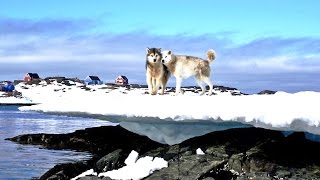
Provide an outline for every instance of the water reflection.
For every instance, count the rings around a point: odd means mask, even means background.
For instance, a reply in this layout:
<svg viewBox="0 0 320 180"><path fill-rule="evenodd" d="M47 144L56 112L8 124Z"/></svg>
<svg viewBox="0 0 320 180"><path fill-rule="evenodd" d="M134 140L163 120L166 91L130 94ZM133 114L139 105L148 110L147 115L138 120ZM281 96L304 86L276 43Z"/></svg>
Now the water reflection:
<svg viewBox="0 0 320 180"><path fill-rule="evenodd" d="M172 144L177 144L181 142L190 138L203 135L212 132L225 130L233 128L240 128L253 127L252 125L244 124L237 122L216 122L208 121L186 122L164 121L156 121L156 119L151 119L149 122L145 121L124 121L120 122L120 126L132 132L142 135L144 135L155 141L165 144L174 145ZM305 132L306 139L317 142L320 142L320 135L316 135L311 133ZM291 134L295 131L281 131L286 136Z"/></svg>
<svg viewBox="0 0 320 180"><path fill-rule="evenodd" d="M203 135L215 131L219 131L228 129L233 128L238 128L251 127L253 126L235 122L221 122L201 121L196 123L192 122L150 122L152 123L146 122L142 122L124 121L120 123L120 127L121 126L128 130L139 134L148 136L151 139L158 142L171 145L176 144L193 137Z"/></svg>

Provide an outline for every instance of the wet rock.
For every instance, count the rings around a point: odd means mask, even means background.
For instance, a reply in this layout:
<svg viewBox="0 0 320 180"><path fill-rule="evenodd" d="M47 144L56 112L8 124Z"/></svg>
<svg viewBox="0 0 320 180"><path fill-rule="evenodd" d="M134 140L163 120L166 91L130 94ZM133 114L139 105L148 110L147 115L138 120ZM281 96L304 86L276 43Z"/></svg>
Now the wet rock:
<svg viewBox="0 0 320 180"><path fill-rule="evenodd" d="M104 127L88 128L82 130L78 130L72 133L66 134L32 134L22 135L7 139L22 144L26 144L41 145L49 149L55 149L59 150L64 149L71 149L79 151L88 151L95 154L103 156L109 153L118 149L122 149L124 153L125 152L129 152L133 149L141 153L144 153L151 150L159 147L163 147L168 146L156 142L149 139L148 137L139 135L131 132L119 126L102 126Z"/></svg>
<svg viewBox="0 0 320 180"><path fill-rule="evenodd" d="M90 167L90 163L79 162L77 163L72 163L60 164L55 166L40 177L40 180L45 180L70 179L77 176L78 175L85 171Z"/></svg>

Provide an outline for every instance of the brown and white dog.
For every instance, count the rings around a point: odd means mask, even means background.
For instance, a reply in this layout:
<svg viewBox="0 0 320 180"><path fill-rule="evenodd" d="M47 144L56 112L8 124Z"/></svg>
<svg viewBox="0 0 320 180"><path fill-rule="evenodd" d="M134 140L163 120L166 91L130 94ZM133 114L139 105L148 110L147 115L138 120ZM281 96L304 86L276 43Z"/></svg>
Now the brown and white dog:
<svg viewBox="0 0 320 180"><path fill-rule="evenodd" d="M201 83L204 82L210 87L208 95L212 95L213 85L210 79L210 63L215 59L216 55L214 51L212 50L208 50L207 55L207 60L202 59L197 57L182 55L175 55L170 51L167 50L162 52L162 63L168 68L169 72L175 76L176 80L176 95L177 95L181 92L181 88L182 80L194 76L199 86L200 86L202 90L203 91L199 94L202 95L205 93L205 86Z"/></svg>
<svg viewBox="0 0 320 180"><path fill-rule="evenodd" d="M146 81L148 85L149 93L149 94L154 95L156 95L158 91L160 86L161 86L161 93L159 94L164 94L165 88L166 90L166 85L170 76L170 72L168 71L167 67L162 64L161 61L162 59L161 48L147 48L146 51L147 52L146 57Z"/></svg>

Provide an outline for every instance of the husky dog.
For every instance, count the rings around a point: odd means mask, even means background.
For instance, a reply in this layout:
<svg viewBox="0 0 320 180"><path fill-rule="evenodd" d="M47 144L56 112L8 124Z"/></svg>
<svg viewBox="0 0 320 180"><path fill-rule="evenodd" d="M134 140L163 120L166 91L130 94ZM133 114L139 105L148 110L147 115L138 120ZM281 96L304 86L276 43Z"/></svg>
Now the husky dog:
<svg viewBox="0 0 320 180"><path fill-rule="evenodd" d="M207 60L201 59L201 58L183 55L175 55L170 51L167 50L162 52L162 63L168 68L169 72L175 76L176 80L176 95L180 94L182 80L185 79L189 78L190 76L194 76L198 85L201 87L202 91L199 95L203 95L205 92L205 86L201 83L204 82L209 85L209 91L208 95L212 95L213 84L212 83L210 79L210 64L215 58L215 53L212 49L207 52Z"/></svg>
<svg viewBox="0 0 320 180"><path fill-rule="evenodd" d="M159 94L164 94L164 93L170 74L166 66L164 66L161 62L162 57L161 52L161 48L147 48L146 51L147 52L146 57L146 80L148 85L149 93L149 94L154 95L156 95L159 89L159 86L161 86L161 93Z"/></svg>

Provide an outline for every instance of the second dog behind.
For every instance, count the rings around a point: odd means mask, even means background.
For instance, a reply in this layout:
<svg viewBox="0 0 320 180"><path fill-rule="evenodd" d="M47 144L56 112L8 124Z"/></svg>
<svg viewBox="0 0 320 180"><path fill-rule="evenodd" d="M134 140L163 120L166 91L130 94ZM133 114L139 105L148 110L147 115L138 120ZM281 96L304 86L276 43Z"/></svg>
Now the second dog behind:
<svg viewBox="0 0 320 180"><path fill-rule="evenodd" d="M204 82L210 87L208 95L212 95L213 85L210 79L210 64L215 58L215 53L212 49L207 52L207 60L202 59L197 57L182 55L175 55L170 51L167 50L162 52L162 63L168 68L169 72L175 76L176 80L176 95L180 94L181 88L182 80L194 76L199 86L201 87L202 91L200 95L204 94L206 90L205 87L202 82Z"/></svg>

